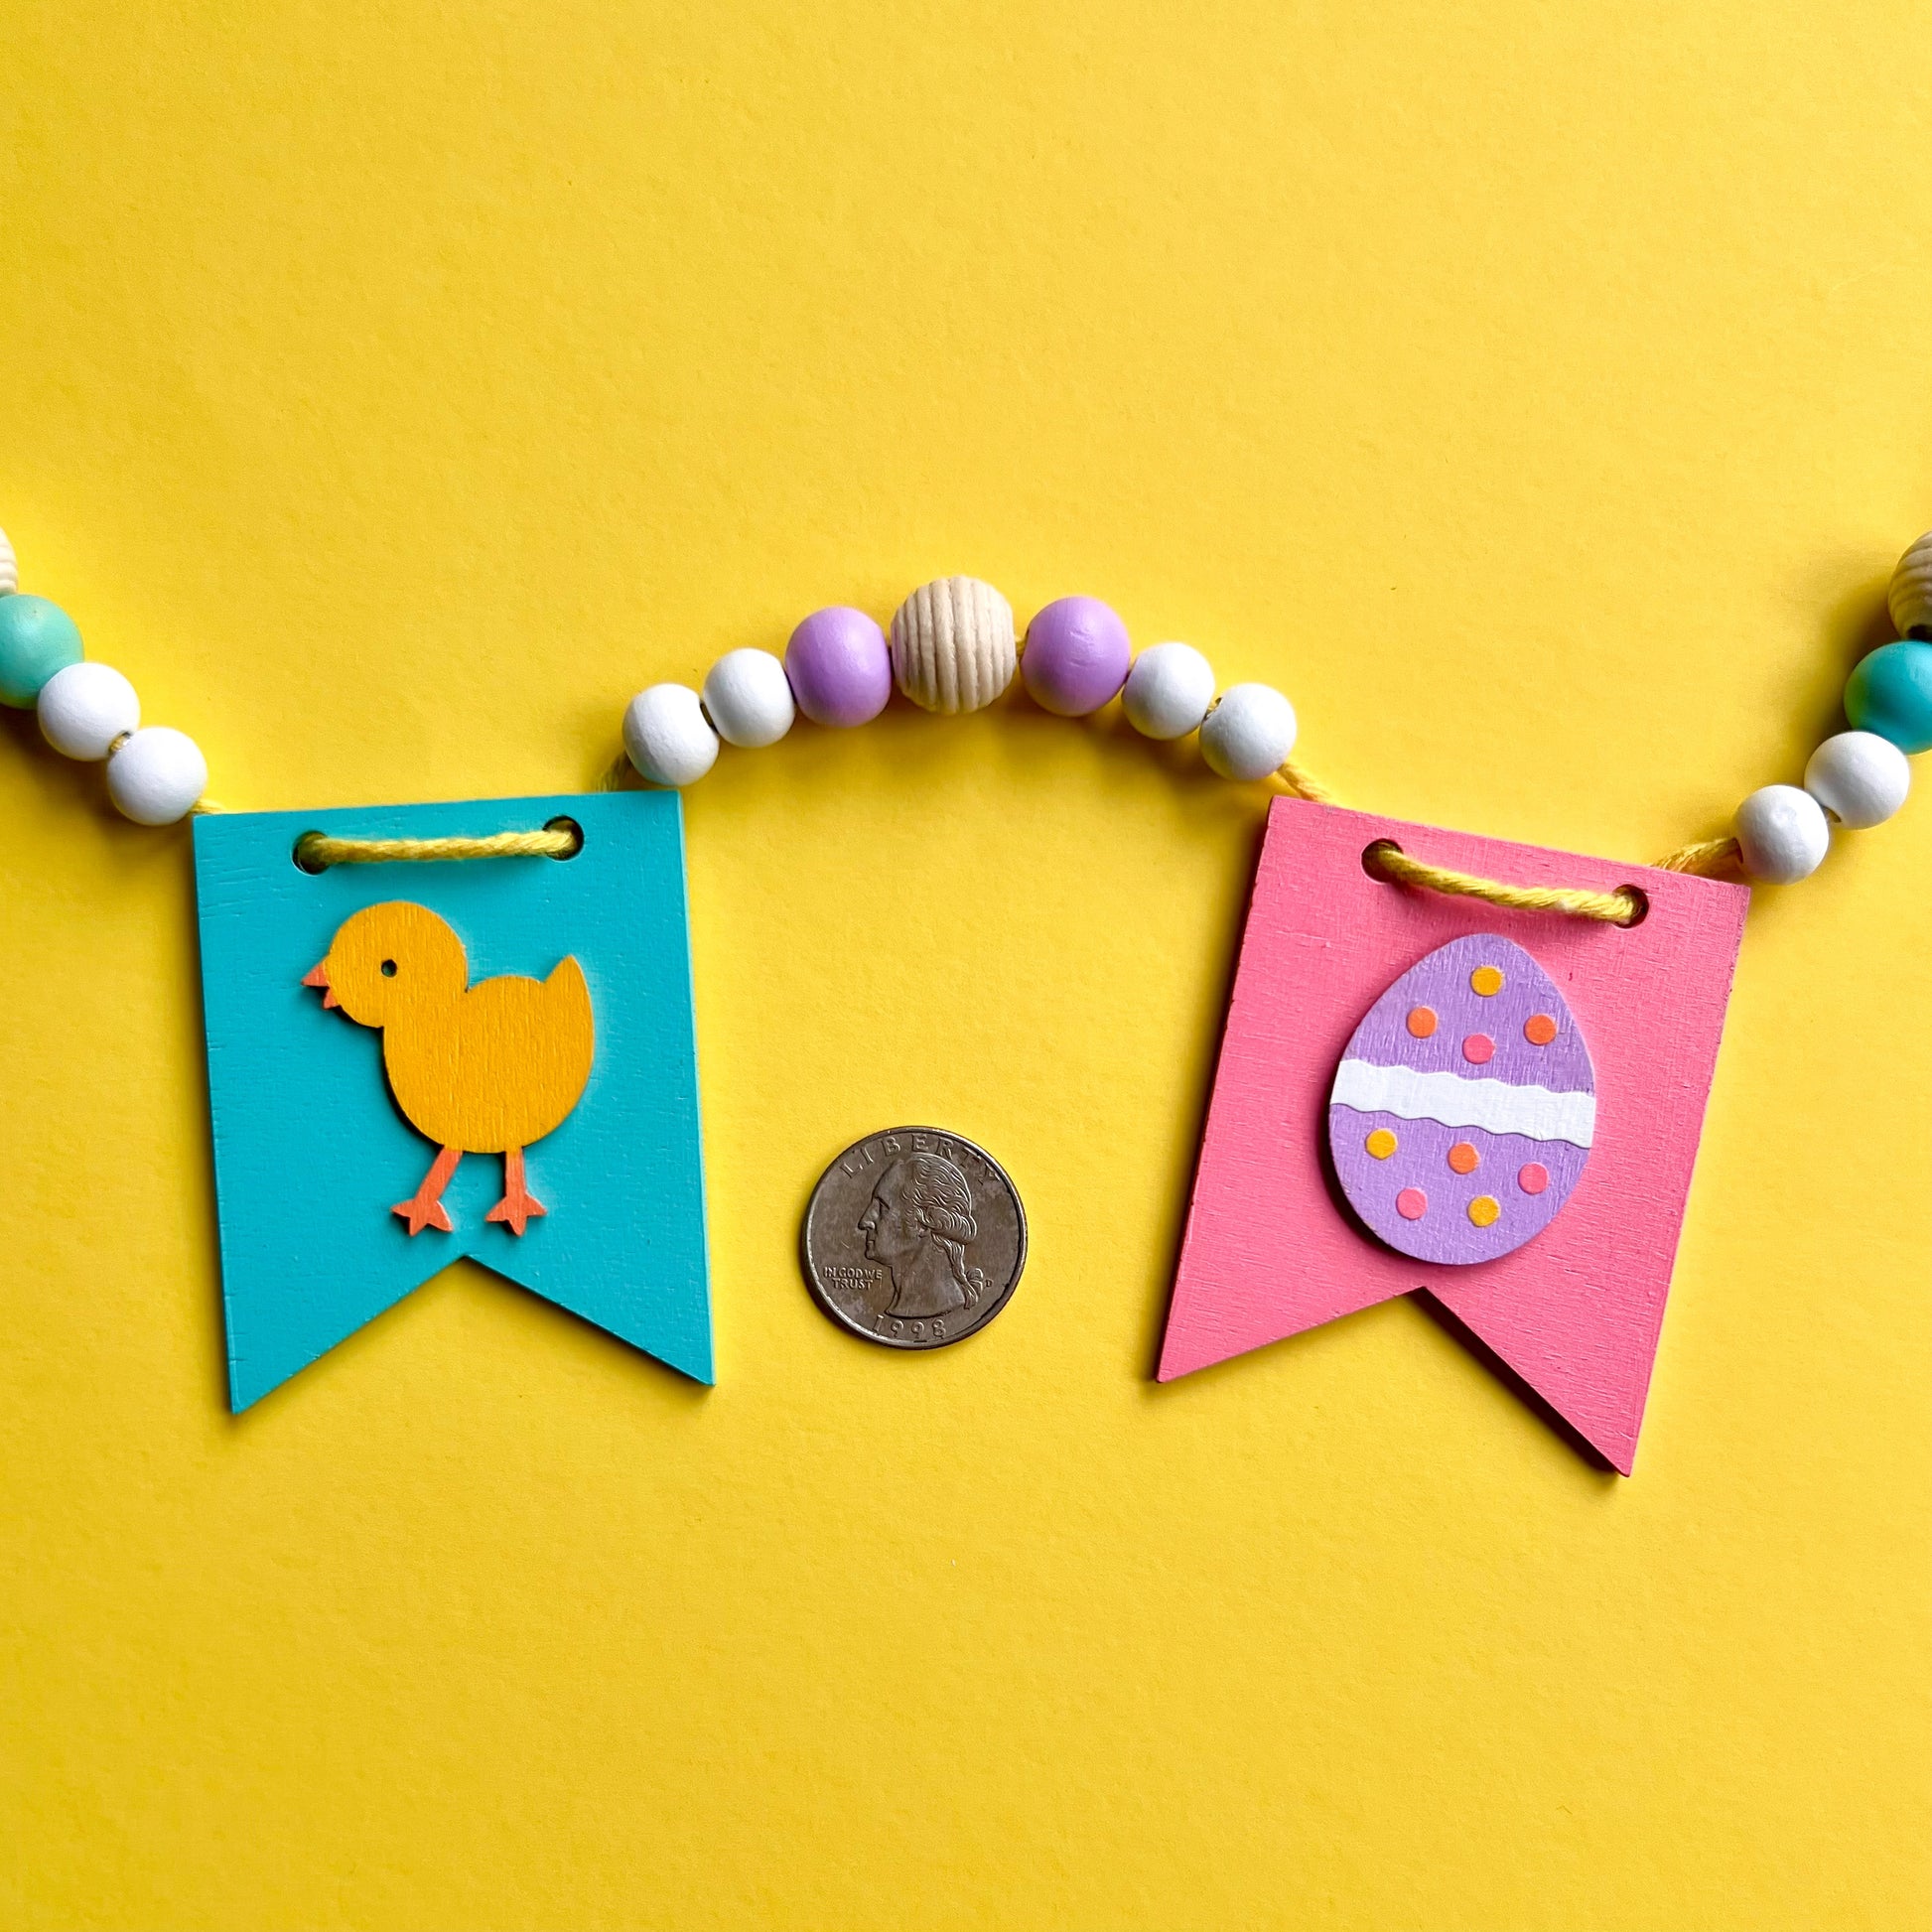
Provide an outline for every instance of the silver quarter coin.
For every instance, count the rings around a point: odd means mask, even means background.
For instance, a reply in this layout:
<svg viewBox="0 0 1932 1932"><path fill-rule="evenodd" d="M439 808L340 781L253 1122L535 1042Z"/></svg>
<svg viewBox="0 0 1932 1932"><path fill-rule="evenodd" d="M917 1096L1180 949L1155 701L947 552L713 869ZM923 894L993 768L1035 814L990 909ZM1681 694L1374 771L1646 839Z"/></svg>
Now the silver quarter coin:
<svg viewBox="0 0 1932 1932"><path fill-rule="evenodd" d="M848 1148L825 1170L812 1194L802 1230L802 1261L807 1283L826 1314L853 1333L890 1347L922 1351L956 1342L986 1326L1010 1301L1026 1262L1027 1234L1024 1207L1009 1175L985 1150L955 1134L928 1127L903 1127L872 1135Z"/></svg>

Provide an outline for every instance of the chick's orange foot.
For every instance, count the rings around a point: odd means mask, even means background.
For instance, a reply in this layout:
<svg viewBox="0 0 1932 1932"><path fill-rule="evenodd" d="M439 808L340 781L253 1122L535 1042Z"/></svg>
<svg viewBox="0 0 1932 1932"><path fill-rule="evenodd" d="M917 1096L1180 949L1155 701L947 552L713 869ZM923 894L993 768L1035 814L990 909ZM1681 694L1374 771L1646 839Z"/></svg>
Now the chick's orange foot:
<svg viewBox="0 0 1932 1932"><path fill-rule="evenodd" d="M414 1237L427 1226L446 1232L453 1232L453 1224L440 1196L460 1162L463 1151L454 1147L445 1147L440 1152L414 1196L393 1206L392 1213L407 1219L409 1236Z"/></svg>
<svg viewBox="0 0 1932 1932"><path fill-rule="evenodd" d="M523 1236L528 1219L545 1216L548 1210L529 1192L525 1184L523 1152L521 1148L509 1148L504 1153L504 1197L486 1214L485 1221L506 1224L512 1233Z"/></svg>

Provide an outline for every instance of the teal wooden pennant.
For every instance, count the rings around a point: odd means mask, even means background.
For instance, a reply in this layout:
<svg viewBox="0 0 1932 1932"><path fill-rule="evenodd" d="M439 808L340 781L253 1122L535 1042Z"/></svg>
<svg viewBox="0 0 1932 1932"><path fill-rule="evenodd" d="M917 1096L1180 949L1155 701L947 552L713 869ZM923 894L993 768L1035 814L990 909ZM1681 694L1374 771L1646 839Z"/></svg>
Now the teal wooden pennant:
<svg viewBox="0 0 1932 1932"><path fill-rule="evenodd" d="M246 1408L458 1258L467 1255L706 1384L713 1379L700 1130L680 804L675 792L618 793L298 813L206 815L194 827L203 974L231 1407ZM582 831L571 856L494 856L303 868L295 854L305 833L351 841L480 840L560 822Z"/></svg>

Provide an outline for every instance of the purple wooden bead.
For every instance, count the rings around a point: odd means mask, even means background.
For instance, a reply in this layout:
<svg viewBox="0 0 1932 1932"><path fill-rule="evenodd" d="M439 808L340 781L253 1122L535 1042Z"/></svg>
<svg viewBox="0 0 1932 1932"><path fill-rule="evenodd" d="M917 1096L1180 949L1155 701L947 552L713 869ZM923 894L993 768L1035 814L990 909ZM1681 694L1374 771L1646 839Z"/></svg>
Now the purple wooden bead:
<svg viewBox="0 0 1932 1932"><path fill-rule="evenodd" d="M1123 687L1131 664L1131 647L1126 626L1117 614L1098 600L1078 596L1058 599L1035 614L1029 627L1021 668L1030 693L1042 708L1062 716L1085 716L1105 706Z"/></svg>
<svg viewBox="0 0 1932 1932"><path fill-rule="evenodd" d="M890 650L881 627L866 614L848 607L830 607L811 614L793 630L785 652L784 667L799 709L821 726L850 727L868 723L882 712L890 698L893 682Z"/></svg>

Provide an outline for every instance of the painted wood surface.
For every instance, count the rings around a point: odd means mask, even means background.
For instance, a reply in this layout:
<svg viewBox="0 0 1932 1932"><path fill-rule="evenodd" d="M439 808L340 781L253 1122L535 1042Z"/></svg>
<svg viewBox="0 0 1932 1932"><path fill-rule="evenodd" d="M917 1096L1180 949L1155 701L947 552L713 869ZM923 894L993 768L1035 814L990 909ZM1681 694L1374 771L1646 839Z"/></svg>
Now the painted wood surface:
<svg viewBox="0 0 1932 1932"><path fill-rule="evenodd" d="M232 1406L243 1409L460 1256L472 1257L704 1382L712 1379L707 1254L680 807L676 794L634 792L330 811L207 816L195 828L209 1083ZM310 829L350 837L433 837L526 829L566 815L584 829L577 855L303 871L293 863L294 840ZM502 1155L501 1186L491 1162L462 1162L464 1153Z"/></svg>
<svg viewBox="0 0 1932 1932"><path fill-rule="evenodd" d="M1272 805L1249 912L1159 1369L1164 1382L1411 1291L1430 1293L1615 1468L1630 1473L1749 893L1738 886L1462 834L1283 798ZM1325 1150L1330 1089L1357 1023L1399 976L1450 941L1481 934L1505 936L1533 955L1588 1040L1595 1087L1591 1153L1561 1215L1515 1251L1469 1264L1431 1264L1394 1251L1365 1231L1343 1196ZM1632 928L1513 911L1386 884L1363 871L1363 849L1380 837L1437 863L1524 885L1638 886L1649 897L1649 915Z"/></svg>
<svg viewBox="0 0 1932 1932"><path fill-rule="evenodd" d="M1415 1259L1461 1266L1496 1258L1537 1237L1561 1211L1587 1160L1594 1133L1594 1077L1587 1046L1563 995L1529 950L1500 934L1487 931L1450 940L1405 970L1371 1007L1347 1042L1330 1091L1327 1121L1329 1157L1342 1191L1362 1223L1387 1246Z"/></svg>
<svg viewBox="0 0 1932 1932"><path fill-rule="evenodd" d="M393 1100L410 1124L442 1150L431 1173L445 1184L463 1153L500 1153L504 1158L504 1196L486 1216L521 1236L530 1218L548 1213L524 1185L523 1149L554 1131L576 1106L589 1076L595 1048L595 1020L582 968L573 956L559 961L547 980L505 973L471 984L466 949L449 923L420 903L400 899L363 907L340 926L325 958L301 982L322 991L324 1007L382 1034L383 1067ZM439 1193L426 1182L415 1197L392 1208L416 1235L426 1226L453 1231Z"/></svg>

